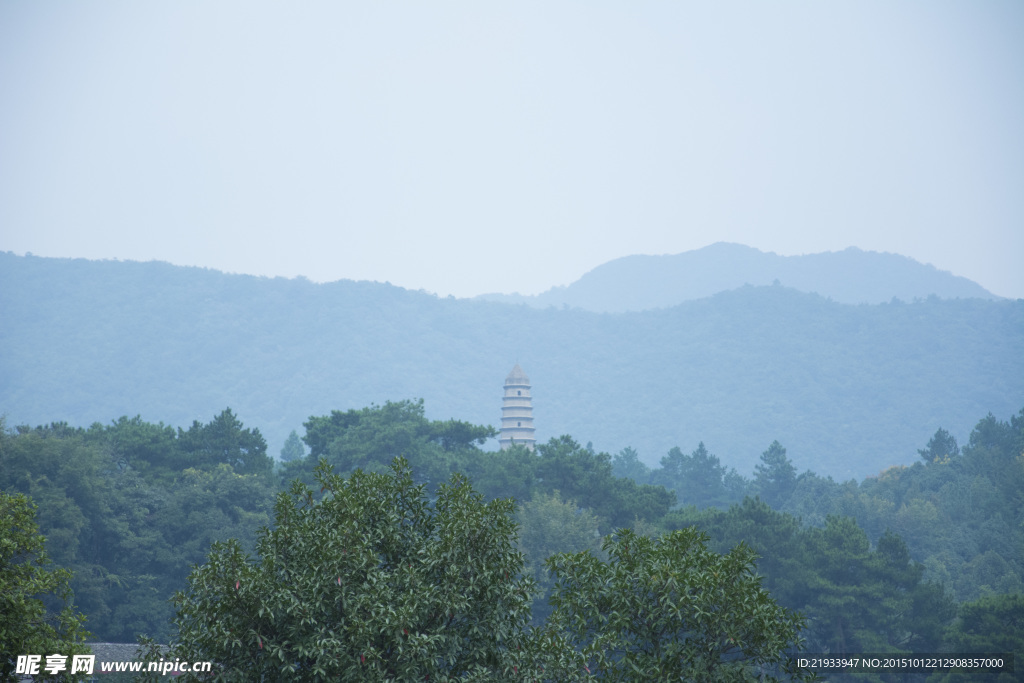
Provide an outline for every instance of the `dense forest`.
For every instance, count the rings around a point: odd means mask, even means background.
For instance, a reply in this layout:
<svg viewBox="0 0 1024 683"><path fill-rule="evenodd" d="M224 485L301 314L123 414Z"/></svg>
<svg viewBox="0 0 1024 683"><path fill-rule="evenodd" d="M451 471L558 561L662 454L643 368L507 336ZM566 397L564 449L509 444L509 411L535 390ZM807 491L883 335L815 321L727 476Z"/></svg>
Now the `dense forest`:
<svg viewBox="0 0 1024 683"><path fill-rule="evenodd" d="M301 279L267 279L164 264L20 257L5 252L0 259L0 389L0 411L13 423L39 424L58 417L82 427L126 414L177 426L207 419L228 404L258 426L275 454L291 431L310 415L352 409L396 398L424 397L431 419L456 415L475 424L498 424L502 380L517 359L532 379L537 433L542 442L565 433L585 436L599 450L615 453L630 446L649 467L676 444L689 451L701 441L727 465L749 478L767 444L779 439L796 467L844 481L874 476L893 464L912 465L918 449L940 426L964 442L979 414L1007 415L1024 404L1024 301L928 298L871 305L847 305L782 285L742 287L660 310L615 314L440 298L379 283L342 281L320 285Z"/></svg>
<svg viewBox="0 0 1024 683"><path fill-rule="evenodd" d="M281 520L281 493L305 483L310 501L323 479L316 466L330 465L340 478L388 473L398 455L408 462L408 476L440 507L453 473L461 473L483 500L513 498L524 576L538 582L531 612L535 626L553 617L550 597L560 595L545 560L557 552L584 552L600 561L622 557L622 538L670 538L661 535L693 529L704 533L709 549L725 555L742 543L757 554L755 570L774 601L804 618L801 632L807 651L832 653L973 651L1024 652L1024 409L1004 421L990 414L979 420L963 445L942 428L917 450L913 466L898 466L858 482L840 482L795 468L780 442L767 443L752 477L741 476L700 443L690 453L672 447L654 469L643 464L631 448L610 455L567 436L552 438L535 450L484 451L495 430L459 420L429 420L422 401L402 401L309 417L300 443L291 437L277 466L259 430L245 426L230 409L183 429L126 417L80 429L61 422L37 427L5 426L0 435L0 491L26 494L38 505L37 520L53 562L72 571L75 604L87 617L86 627L100 640L130 642L143 632L165 642L173 637L171 595L183 589L192 567L203 564L214 543L236 539L239 553L252 552L265 530Z"/></svg>

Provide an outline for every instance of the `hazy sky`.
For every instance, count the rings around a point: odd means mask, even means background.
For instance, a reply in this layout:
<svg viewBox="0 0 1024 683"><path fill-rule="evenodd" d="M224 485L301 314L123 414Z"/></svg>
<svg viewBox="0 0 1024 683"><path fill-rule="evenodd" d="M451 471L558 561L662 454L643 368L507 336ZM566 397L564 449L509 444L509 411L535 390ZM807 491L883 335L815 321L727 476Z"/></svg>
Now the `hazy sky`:
<svg viewBox="0 0 1024 683"><path fill-rule="evenodd" d="M738 242L786 255L856 247L900 253L974 280L999 295L1024 298L1024 2L953 2L568 2L43 2L6 0L0 4L0 250L49 256L159 260L253 274L377 280L458 297L496 291L534 293L572 281L601 262L633 253L677 253L720 241Z"/></svg>

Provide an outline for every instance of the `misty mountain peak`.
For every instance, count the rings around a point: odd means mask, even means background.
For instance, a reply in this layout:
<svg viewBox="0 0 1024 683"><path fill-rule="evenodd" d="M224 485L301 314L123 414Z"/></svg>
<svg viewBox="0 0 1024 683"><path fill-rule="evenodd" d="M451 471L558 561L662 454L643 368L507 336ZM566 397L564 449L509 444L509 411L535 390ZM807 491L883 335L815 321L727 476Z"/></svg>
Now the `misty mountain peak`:
<svg viewBox="0 0 1024 683"><path fill-rule="evenodd" d="M841 251L795 256L783 256L740 244L719 242L699 249L672 255L632 255L612 260L593 269L568 286L556 287L534 296L489 294L478 297L485 300L525 304L536 307L565 306L610 313L664 308L748 285L762 286L776 284L850 304L877 304L897 299L908 301L930 297L999 299L975 282L897 254L867 251L852 246Z"/></svg>

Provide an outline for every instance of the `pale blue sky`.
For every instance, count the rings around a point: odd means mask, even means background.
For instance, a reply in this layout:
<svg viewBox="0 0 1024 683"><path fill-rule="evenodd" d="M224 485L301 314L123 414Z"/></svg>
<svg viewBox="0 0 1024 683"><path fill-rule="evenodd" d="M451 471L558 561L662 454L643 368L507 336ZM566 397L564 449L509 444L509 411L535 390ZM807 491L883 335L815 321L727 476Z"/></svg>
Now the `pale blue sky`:
<svg viewBox="0 0 1024 683"><path fill-rule="evenodd" d="M900 253L974 280L999 295L1024 298L1024 2L522 2L39 2L7 0L0 4L0 250L42 255L165 261L253 274L377 280L458 297L496 291L534 293L572 281L598 264L623 255L675 253L726 240L788 255L856 247Z"/></svg>

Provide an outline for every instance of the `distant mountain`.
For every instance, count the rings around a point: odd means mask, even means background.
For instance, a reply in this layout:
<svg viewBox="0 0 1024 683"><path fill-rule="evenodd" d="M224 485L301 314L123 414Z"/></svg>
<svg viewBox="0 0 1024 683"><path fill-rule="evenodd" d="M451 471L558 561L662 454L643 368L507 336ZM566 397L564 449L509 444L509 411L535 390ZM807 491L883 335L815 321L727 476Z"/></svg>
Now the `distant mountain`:
<svg viewBox="0 0 1024 683"><path fill-rule="evenodd" d="M782 256L737 244L717 243L707 247L674 255L634 255L613 260L590 271L568 286L556 287L534 296L495 294L480 295L478 299L505 303L524 304L540 308L569 306L597 312L641 311L668 307L745 286L780 284L803 292L814 293L841 303L885 303L895 298L907 302L932 296L946 299L965 298L995 299L999 298L972 281L895 254L864 251L852 247L843 251L797 256Z"/></svg>
<svg viewBox="0 0 1024 683"><path fill-rule="evenodd" d="M193 420L207 421L230 406L246 425L260 428L276 455L289 432L313 415L408 398L423 398L429 418L499 425L503 380L517 360L531 379L539 440L567 434L611 453L631 445L651 464L676 445L688 453L701 441L724 462L749 476L761 453L777 438L798 467L843 478L871 475L891 465L912 462L939 426L963 441L980 416L991 411L1003 420L1024 406L1024 301L934 298L855 307L783 286L743 287L661 310L618 314L524 307L437 297L384 284L346 281L318 285L305 279L262 278L154 263L53 259L0 253L0 409L9 426L63 421L82 426L127 415L187 428Z"/></svg>

